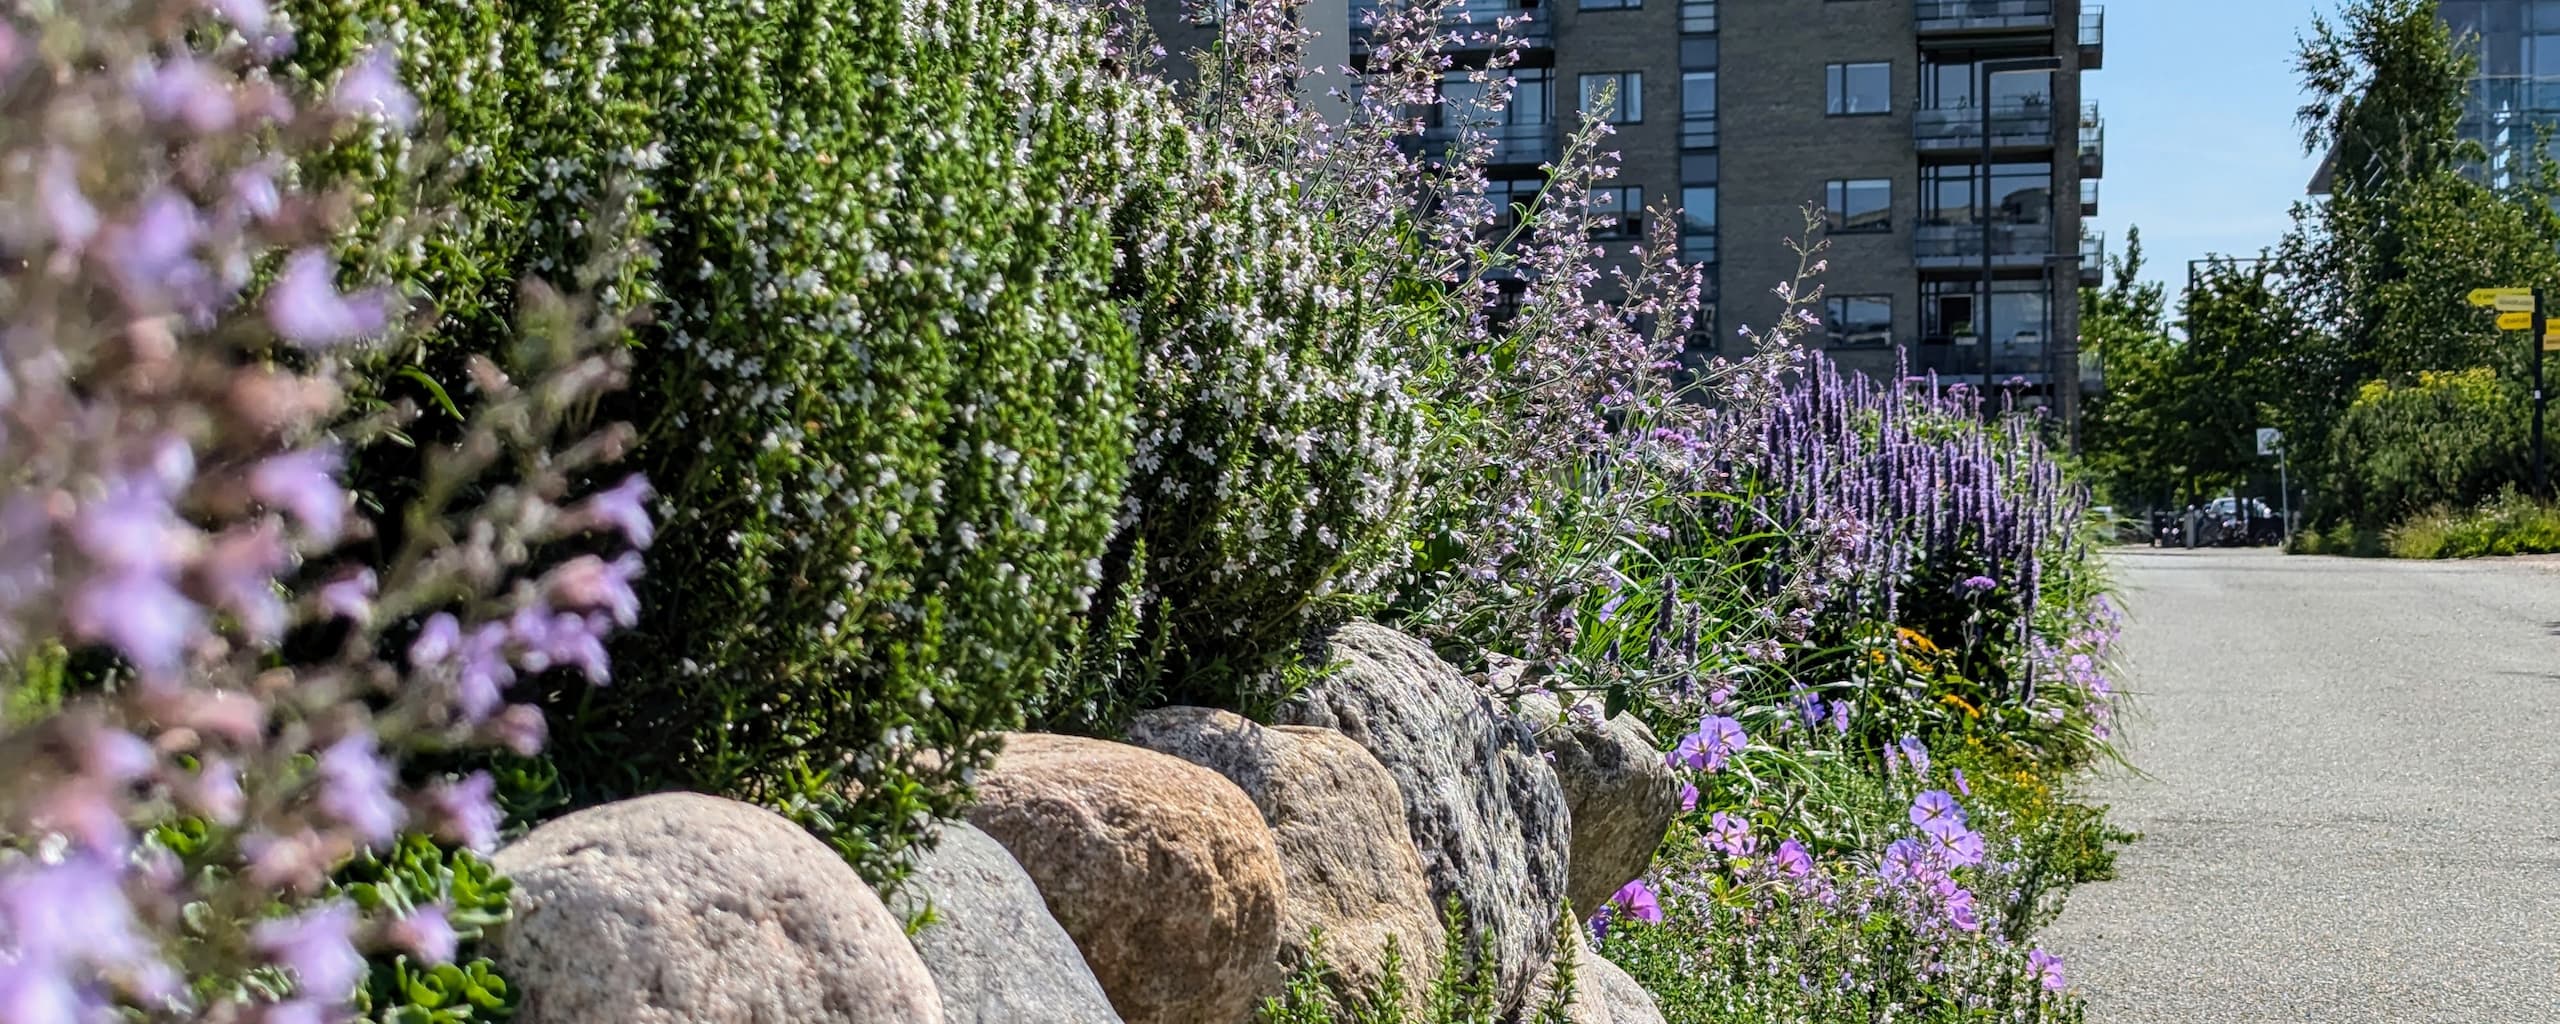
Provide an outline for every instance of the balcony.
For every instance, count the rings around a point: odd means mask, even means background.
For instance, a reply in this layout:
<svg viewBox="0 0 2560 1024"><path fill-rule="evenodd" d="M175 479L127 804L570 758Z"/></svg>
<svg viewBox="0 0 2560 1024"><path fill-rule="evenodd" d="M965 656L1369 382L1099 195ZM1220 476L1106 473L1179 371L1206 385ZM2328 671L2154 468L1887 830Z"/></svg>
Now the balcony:
<svg viewBox="0 0 2560 1024"><path fill-rule="evenodd" d="M1915 0L1915 29L1922 37L1991 35L2040 32L2049 33L2056 27L2053 0Z"/></svg>
<svg viewBox="0 0 2560 1024"><path fill-rule="evenodd" d="M2103 285L2105 276L2104 234L2083 232L2079 242L2078 278L2080 287L2098 287Z"/></svg>
<svg viewBox="0 0 2560 1024"><path fill-rule="evenodd" d="M2100 181L2092 178L2083 178L2080 183L2080 213L2083 218L2099 216L2100 204Z"/></svg>
<svg viewBox="0 0 2560 1024"><path fill-rule="evenodd" d="M1714 34L1718 29L1716 0L1681 0L1679 7L1680 31L1687 34Z"/></svg>
<svg viewBox="0 0 2560 1024"><path fill-rule="evenodd" d="M1681 121L1681 146L1685 149L1710 149L1718 146L1718 121L1716 115L1711 112L1703 114L1686 114Z"/></svg>
<svg viewBox="0 0 2560 1024"><path fill-rule="evenodd" d="M2077 40L2080 70L2101 70L2104 65L2104 17L2105 11L2103 6L2089 6L2082 9Z"/></svg>
<svg viewBox="0 0 2560 1024"><path fill-rule="evenodd" d="M1914 230L1914 259L1919 269L1977 269L1982 265L1984 253L1982 225L1970 224L1920 224ZM1994 222L1991 226L1990 263L1994 269L2038 269L2055 256L2053 225L2047 223Z"/></svg>
<svg viewBox="0 0 2560 1024"><path fill-rule="evenodd" d="M1525 49L1541 49L1553 47L1552 20L1540 0L1460 0L1443 15L1438 29L1447 43L1443 48L1452 51L1493 50L1492 37L1500 20L1509 16L1523 19L1509 34L1521 39ZM1350 0L1351 49L1362 54L1370 49L1374 18L1383 14L1384 0Z"/></svg>
<svg viewBox="0 0 2560 1024"><path fill-rule="evenodd" d="M1989 369L1995 386L2017 379L2023 379L2031 386L2041 385L2049 373L2050 354L2037 332L2021 332L2010 340L1992 345L1989 357ZM1914 370L1935 373L1950 383L1978 383L1986 369L1983 346L1979 344L1947 344L1925 343L1915 348Z"/></svg>
<svg viewBox="0 0 2560 1024"><path fill-rule="evenodd" d="M2055 121L2049 101L2031 97L1998 101L1988 111L1989 143L1996 152L2051 148L2054 144ZM1921 109L1914 113L1913 134L1915 147L1922 152L1960 153L1978 151L1984 144L1985 112L1981 107L1969 106Z"/></svg>
<svg viewBox="0 0 2560 1024"><path fill-rule="evenodd" d="M1527 124L1493 124L1477 126L1485 139L1491 143L1491 149L1484 162L1488 165L1538 165L1558 159L1559 153L1552 125L1547 123ZM1457 126L1439 125L1425 128L1418 142L1421 154L1434 159L1446 159L1450 148L1459 142L1460 130Z"/></svg>
<svg viewBox="0 0 2560 1024"><path fill-rule="evenodd" d="M2080 175L2083 179L2095 179L2104 177L2104 126L2096 105L2091 103L2084 112L2079 129L2078 152Z"/></svg>

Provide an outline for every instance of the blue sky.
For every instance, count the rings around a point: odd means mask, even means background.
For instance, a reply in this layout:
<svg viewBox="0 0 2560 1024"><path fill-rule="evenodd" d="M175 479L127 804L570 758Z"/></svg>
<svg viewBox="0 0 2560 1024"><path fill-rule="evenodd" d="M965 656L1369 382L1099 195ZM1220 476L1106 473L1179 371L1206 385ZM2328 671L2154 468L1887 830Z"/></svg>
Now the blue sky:
<svg viewBox="0 0 2560 1024"><path fill-rule="evenodd" d="M2084 94L2099 104L2108 130L2100 215L2089 229L2106 232L2110 255L2120 255L2126 227L2141 227L2147 256L2144 277L2178 288L2183 287L2187 261L2211 253L2250 255L2276 242L2289 225L2289 206L2302 197L2317 160L2303 154L2293 117L2301 96L2290 66L2296 38L2308 28L2313 11L2334 11L2336 0L2122 0L2106 4L2107 64L2084 77Z"/></svg>

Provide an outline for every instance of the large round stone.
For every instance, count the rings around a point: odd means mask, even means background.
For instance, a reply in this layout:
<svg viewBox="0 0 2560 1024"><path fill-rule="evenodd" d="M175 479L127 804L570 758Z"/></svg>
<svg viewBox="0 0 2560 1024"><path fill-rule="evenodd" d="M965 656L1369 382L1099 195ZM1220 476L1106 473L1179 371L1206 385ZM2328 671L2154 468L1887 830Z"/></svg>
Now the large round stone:
<svg viewBox="0 0 2560 1024"><path fill-rule="evenodd" d="M1389 943L1399 952L1407 992L1427 992L1443 958L1445 933L1405 821L1403 802L1394 779L1369 751L1333 730L1300 726L1265 727L1226 710L1169 708L1140 714L1129 724L1128 741L1210 768L1231 780L1252 800L1274 832L1286 884L1281 936L1283 964L1295 968L1311 961L1310 936L1321 932L1323 958L1352 991L1374 990L1385 981Z"/></svg>
<svg viewBox="0 0 2560 1024"><path fill-rule="evenodd" d="M1627 714L1604 718L1593 702L1567 707L1546 693L1530 693L1519 700L1520 718L1532 729L1564 791L1570 812L1571 838L1569 893L1578 919L1595 914L1621 886L1645 873L1680 808L1680 785L1647 727Z"/></svg>
<svg viewBox="0 0 2560 1024"><path fill-rule="evenodd" d="M944 1019L935 985L897 920L839 855L792 823L762 808L709 796L673 792L599 806L549 822L494 855L495 867L514 881L513 918L492 936L489 955L524 994L518 1024L772 1024L807 1021L940 1024Z"/></svg>
<svg viewBox="0 0 2560 1024"><path fill-rule="evenodd" d="M1126 1024L1246 1024L1264 998L1277 994L1282 878L1273 836L1250 800L1223 776L1181 760L1126 744L1043 734L1010 734L994 765L984 774L967 820L1004 845L1036 884L1050 912L1072 938Z"/></svg>
<svg viewBox="0 0 2560 1024"><path fill-rule="evenodd" d="M1005 848L984 833L962 822L945 823L938 844L921 857L913 873L889 901L902 917L914 917L930 908L930 922L913 936L914 944L937 984L949 1024L1123 1024L1073 942L1049 912L1036 885Z"/></svg>
<svg viewBox="0 0 2560 1024"><path fill-rule="evenodd" d="M1500 1010L1507 1015L1527 1002L1534 978L1552 962L1557 917L1565 911L1570 833L1565 795L1527 729L1421 641L1373 624L1352 623L1330 635L1324 657L1334 668L1296 694L1277 716L1284 723L1334 728L1369 750L1395 779L1404 804L1407 830L1422 858L1435 903L1457 900L1465 917L1468 943L1490 973Z"/></svg>

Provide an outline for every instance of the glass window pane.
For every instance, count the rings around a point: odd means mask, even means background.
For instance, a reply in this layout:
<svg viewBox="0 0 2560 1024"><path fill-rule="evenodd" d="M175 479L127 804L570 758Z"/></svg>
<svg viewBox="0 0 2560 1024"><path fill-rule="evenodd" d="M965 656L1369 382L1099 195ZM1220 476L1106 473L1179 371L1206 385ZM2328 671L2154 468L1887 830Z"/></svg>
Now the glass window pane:
<svg viewBox="0 0 2560 1024"><path fill-rule="evenodd" d="M1716 108L1716 72L1689 72L1682 75L1683 93L1683 112L1692 115L1712 115Z"/></svg>
<svg viewBox="0 0 2560 1024"><path fill-rule="evenodd" d="M1683 231L1689 233L1714 233L1717 222L1716 209L1717 189L1713 186L1693 186L1682 189Z"/></svg>

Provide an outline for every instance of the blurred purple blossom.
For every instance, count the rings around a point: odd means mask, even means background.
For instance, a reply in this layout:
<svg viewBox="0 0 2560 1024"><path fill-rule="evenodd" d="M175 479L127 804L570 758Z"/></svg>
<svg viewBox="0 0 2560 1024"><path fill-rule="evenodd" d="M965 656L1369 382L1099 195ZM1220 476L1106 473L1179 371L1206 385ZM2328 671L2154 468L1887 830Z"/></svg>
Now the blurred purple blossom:
<svg viewBox="0 0 2560 1024"><path fill-rule="evenodd" d="M265 305L268 321L284 340L308 349L325 349L377 336L389 325L389 297L381 291L341 293L334 282L335 261L325 250L305 249L293 254L266 293Z"/></svg>
<svg viewBox="0 0 2560 1024"><path fill-rule="evenodd" d="M252 931L252 942L278 966L289 970L297 981L297 992L306 999L336 1001L353 992L367 966L354 945L357 922L355 906L339 901L289 917L264 921Z"/></svg>

